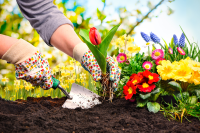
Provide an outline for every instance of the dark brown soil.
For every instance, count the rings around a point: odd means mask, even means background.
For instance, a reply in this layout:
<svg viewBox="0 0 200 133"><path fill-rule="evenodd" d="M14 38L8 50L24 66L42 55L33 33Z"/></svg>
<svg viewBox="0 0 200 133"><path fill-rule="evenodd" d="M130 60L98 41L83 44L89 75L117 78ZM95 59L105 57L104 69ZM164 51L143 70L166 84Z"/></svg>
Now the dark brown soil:
<svg viewBox="0 0 200 133"><path fill-rule="evenodd" d="M19 100L16 102L6 101L0 98L0 133L21 132L33 133L38 132L65 133L64 132L74 133L79 132L92 133L99 132L104 133L108 133L117 132L115 133L127 132L131 133L135 132L146 132L150 133L165 132L165 133L172 132L183 132L200 133L200 122L197 118L191 117L187 117L191 122L190 124L186 119L182 123L175 121L169 121L159 112L155 114L150 112L145 108L136 108L136 104L125 100L126 99L114 99L112 103L105 102L90 109L84 109L86 110L78 109L75 110L65 109L60 106L65 102L65 98L57 99L51 99L50 97L44 98L45 97L37 99L29 98L28 97L27 101Z"/></svg>

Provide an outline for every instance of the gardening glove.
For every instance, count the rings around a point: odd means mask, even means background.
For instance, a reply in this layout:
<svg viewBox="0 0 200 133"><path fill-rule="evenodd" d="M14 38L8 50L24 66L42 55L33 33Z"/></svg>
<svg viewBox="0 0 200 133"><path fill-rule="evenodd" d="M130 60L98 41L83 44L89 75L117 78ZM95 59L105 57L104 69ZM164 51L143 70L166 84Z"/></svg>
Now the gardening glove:
<svg viewBox="0 0 200 133"><path fill-rule="evenodd" d="M22 39L19 39L15 44L11 46L11 47L2 57L3 60L5 60L10 63L14 64L16 72L16 78L18 79L22 79L26 81L31 83L34 86L38 86L38 85L42 88L46 90L51 88L53 85L52 76L48 61L41 56L41 54L38 49L34 47L34 46L27 42Z"/></svg>
<svg viewBox="0 0 200 133"><path fill-rule="evenodd" d="M102 78L102 73L100 68L94 56L91 51L90 51L85 43L78 43L73 50L73 58L81 63L82 67L90 73L93 77L93 79L97 82L101 80ZM106 59L107 63L107 71L109 72L110 76L110 80L114 82L113 84L114 90L115 92L117 89L118 83L120 79L120 75L121 71L117 65L114 61L112 57L108 56Z"/></svg>

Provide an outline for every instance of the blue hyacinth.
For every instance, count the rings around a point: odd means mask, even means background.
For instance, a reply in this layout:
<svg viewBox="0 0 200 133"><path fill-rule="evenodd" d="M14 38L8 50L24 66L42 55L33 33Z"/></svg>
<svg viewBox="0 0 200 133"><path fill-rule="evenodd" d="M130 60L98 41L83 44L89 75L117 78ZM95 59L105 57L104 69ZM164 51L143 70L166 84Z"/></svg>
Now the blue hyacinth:
<svg viewBox="0 0 200 133"><path fill-rule="evenodd" d="M150 40L150 37L146 34L143 32L141 32L141 35L143 39L147 42L151 41Z"/></svg>
<svg viewBox="0 0 200 133"><path fill-rule="evenodd" d="M184 47L185 45L185 36L183 32L179 40L179 47Z"/></svg>
<svg viewBox="0 0 200 133"><path fill-rule="evenodd" d="M151 31L150 35L151 39L154 43L160 43L160 39L153 33Z"/></svg>
<svg viewBox="0 0 200 133"><path fill-rule="evenodd" d="M178 45L178 39L176 35L174 33L173 37L174 43L176 45Z"/></svg>

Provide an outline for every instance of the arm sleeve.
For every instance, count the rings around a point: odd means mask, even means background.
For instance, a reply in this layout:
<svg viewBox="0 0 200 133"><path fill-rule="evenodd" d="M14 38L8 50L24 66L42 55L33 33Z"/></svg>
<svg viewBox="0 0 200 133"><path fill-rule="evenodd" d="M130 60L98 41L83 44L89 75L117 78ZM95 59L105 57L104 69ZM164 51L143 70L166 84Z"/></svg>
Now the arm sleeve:
<svg viewBox="0 0 200 133"><path fill-rule="evenodd" d="M50 43L50 39L53 34L58 27L64 24L68 24L72 26L74 28L72 23L53 3L53 0L17 0L18 5L24 17L29 21L31 25L38 33L44 41L45 43L51 47L53 47Z"/></svg>

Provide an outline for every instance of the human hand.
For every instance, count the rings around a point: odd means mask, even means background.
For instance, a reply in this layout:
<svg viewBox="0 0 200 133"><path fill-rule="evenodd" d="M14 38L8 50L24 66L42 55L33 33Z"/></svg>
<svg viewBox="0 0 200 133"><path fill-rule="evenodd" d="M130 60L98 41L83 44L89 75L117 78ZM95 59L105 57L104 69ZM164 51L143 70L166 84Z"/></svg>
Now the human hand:
<svg viewBox="0 0 200 133"><path fill-rule="evenodd" d="M34 86L38 86L38 85L42 88L46 90L50 89L53 85L51 70L49 66L49 64L47 60L42 57L40 52L38 51L36 51L34 55L28 59L18 64L15 64L16 76L17 79L22 79L26 81L31 83Z"/></svg>
<svg viewBox="0 0 200 133"><path fill-rule="evenodd" d="M100 68L94 56L90 50L86 52L83 56L81 62L82 67L86 70L92 75L94 80L97 82L101 80L102 78L102 73ZM107 70L109 73L110 80L113 81L113 87L115 88L114 91L118 90L117 89L118 83L120 79L120 77L121 71L117 65L114 61L113 58L108 56L106 59L107 63Z"/></svg>
<svg viewBox="0 0 200 133"><path fill-rule="evenodd" d="M51 70L50 70L48 61L41 56L41 54L38 49L31 44L26 41L22 39L16 40L17 39L13 40L15 42L6 52L2 57L2 59L12 64L14 64L16 72L16 78L18 79L22 79L28 82L29 82L35 86L39 85L44 89L49 89L53 86L53 82L51 76ZM10 37L10 40L14 39Z"/></svg>

